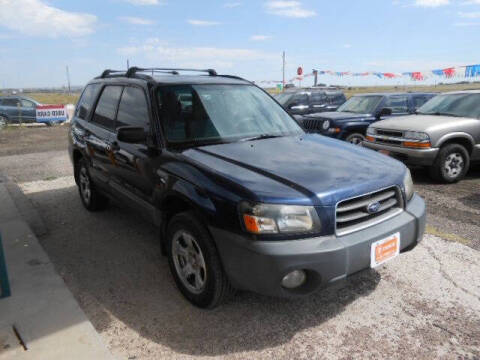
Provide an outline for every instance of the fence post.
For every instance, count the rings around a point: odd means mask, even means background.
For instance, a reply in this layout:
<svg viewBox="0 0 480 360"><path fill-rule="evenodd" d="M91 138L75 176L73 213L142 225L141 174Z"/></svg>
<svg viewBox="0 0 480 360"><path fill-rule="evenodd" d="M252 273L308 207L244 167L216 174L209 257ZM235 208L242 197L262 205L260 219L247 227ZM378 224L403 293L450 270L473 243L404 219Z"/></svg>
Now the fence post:
<svg viewBox="0 0 480 360"><path fill-rule="evenodd" d="M1 235L0 236L0 298L8 297L11 294L10 289L5 258L4 252L2 244Z"/></svg>

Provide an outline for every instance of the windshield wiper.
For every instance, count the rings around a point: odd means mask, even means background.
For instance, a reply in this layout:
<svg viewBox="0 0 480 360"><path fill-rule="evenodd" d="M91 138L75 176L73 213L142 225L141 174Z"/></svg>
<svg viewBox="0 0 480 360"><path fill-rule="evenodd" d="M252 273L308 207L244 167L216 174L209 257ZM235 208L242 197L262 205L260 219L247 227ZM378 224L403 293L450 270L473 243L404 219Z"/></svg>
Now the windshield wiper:
<svg viewBox="0 0 480 360"><path fill-rule="evenodd" d="M275 138L282 137L282 135L265 134L261 134L259 135L240 139L239 141L245 142L246 141L260 140L265 139Z"/></svg>
<svg viewBox="0 0 480 360"><path fill-rule="evenodd" d="M420 113L418 114L426 115L443 116L460 117L462 116L450 113L434 112L431 113Z"/></svg>

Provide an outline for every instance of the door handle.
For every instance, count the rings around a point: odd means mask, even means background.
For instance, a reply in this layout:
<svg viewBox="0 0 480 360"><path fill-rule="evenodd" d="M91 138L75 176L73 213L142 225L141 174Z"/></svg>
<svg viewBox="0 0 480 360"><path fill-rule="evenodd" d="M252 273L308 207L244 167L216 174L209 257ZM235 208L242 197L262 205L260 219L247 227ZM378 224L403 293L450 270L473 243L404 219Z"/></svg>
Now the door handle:
<svg viewBox="0 0 480 360"><path fill-rule="evenodd" d="M120 149L119 144L115 141L106 145L108 146L106 147L107 151L118 151Z"/></svg>

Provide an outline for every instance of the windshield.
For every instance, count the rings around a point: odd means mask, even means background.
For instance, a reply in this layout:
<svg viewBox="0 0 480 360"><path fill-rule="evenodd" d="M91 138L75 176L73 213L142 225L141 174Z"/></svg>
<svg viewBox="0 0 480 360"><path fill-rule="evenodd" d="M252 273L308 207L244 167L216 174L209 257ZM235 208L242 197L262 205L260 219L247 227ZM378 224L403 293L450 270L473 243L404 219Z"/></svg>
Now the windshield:
<svg viewBox="0 0 480 360"><path fill-rule="evenodd" d="M448 94L438 95L430 100L417 110L417 114L440 115L475 118L480 118L480 93L460 93L458 94Z"/></svg>
<svg viewBox="0 0 480 360"><path fill-rule="evenodd" d="M259 88L249 85L177 85L158 88L158 98L163 129L169 144L182 144L191 143L195 145L236 141L246 139L302 134L303 132L296 122L277 104Z"/></svg>
<svg viewBox="0 0 480 360"><path fill-rule="evenodd" d="M348 112L362 114L370 114L374 113L378 105L382 100L384 96L354 96L348 100L336 110L339 112Z"/></svg>

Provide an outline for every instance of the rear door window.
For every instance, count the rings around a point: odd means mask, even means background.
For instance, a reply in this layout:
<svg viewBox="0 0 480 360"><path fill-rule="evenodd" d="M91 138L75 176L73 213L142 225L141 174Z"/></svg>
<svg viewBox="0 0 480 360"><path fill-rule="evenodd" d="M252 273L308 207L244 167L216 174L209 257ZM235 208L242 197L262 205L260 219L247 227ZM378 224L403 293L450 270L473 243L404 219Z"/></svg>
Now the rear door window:
<svg viewBox="0 0 480 360"><path fill-rule="evenodd" d="M142 89L134 87L126 87L123 92L120 103L116 123L116 128L124 126L142 127L147 131L149 128L149 114L147 102L144 91Z"/></svg>
<svg viewBox="0 0 480 360"><path fill-rule="evenodd" d="M100 84L91 84L86 86L79 101L78 102L77 107L75 112L75 116L84 120L86 120L90 111L93 106L95 100L100 89Z"/></svg>
<svg viewBox="0 0 480 360"><path fill-rule="evenodd" d="M406 95L399 95L397 96L389 96L386 101L384 107L389 108L392 110L392 114L407 113L408 111L408 96Z"/></svg>
<svg viewBox="0 0 480 360"><path fill-rule="evenodd" d="M106 86L103 91L100 97L93 116L92 121L105 128L111 130L115 130L115 118L119 101L121 96L123 87L121 86Z"/></svg>
<svg viewBox="0 0 480 360"><path fill-rule="evenodd" d="M321 92L312 92L311 95L311 104L314 105L322 105L326 103L327 101L327 97L325 93Z"/></svg>
<svg viewBox="0 0 480 360"><path fill-rule="evenodd" d="M327 94L329 104L335 105L339 105L343 104L346 100L346 98L344 94L329 94L328 96Z"/></svg>

